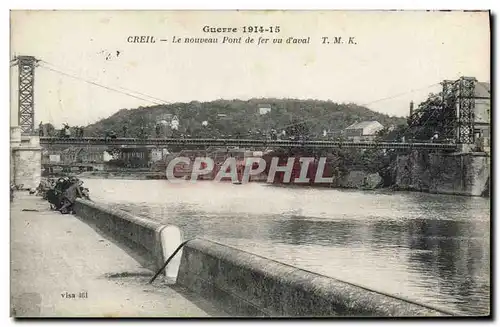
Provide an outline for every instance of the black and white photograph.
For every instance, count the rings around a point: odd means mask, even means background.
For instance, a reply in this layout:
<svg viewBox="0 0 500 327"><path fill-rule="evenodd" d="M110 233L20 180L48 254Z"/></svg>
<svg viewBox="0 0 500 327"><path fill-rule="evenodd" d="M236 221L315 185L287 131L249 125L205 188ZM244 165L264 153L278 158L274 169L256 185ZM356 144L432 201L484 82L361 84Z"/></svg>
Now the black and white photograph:
<svg viewBox="0 0 500 327"><path fill-rule="evenodd" d="M484 10L10 10L10 262L10 317L15 318L402 318L492 317L491 222L492 118L491 109L491 12Z"/></svg>

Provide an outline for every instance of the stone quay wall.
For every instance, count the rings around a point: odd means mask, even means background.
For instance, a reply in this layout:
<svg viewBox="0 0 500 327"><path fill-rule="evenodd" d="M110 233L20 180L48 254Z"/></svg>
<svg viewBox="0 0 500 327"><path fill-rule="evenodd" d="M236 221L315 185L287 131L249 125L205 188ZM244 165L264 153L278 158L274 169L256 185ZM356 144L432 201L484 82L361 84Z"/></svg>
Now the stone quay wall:
<svg viewBox="0 0 500 327"><path fill-rule="evenodd" d="M127 241L126 245L142 254L145 260L151 263L151 268L155 270L159 269L166 260L163 249L162 231L166 226L154 221L133 215L122 210L116 209L110 206L82 199L77 199L74 205L74 210L77 216L88 223L97 227L104 232L121 240Z"/></svg>
<svg viewBox="0 0 500 327"><path fill-rule="evenodd" d="M454 154L434 153L426 151L413 151L409 154L398 156L395 175L395 184L398 189L433 193L475 196L490 195L488 194L490 179L490 157L484 153L460 153Z"/></svg>
<svg viewBox="0 0 500 327"><path fill-rule="evenodd" d="M200 239L187 241L181 252L177 254L180 258L175 282L177 286L209 301L226 312L236 316L289 317L336 317L340 316L363 317L405 317L428 316L448 316L453 314L375 291L288 265L225 245L211 241ZM142 218L109 206L77 198L74 208L77 216L88 223L110 233L115 237L127 239L129 246L147 253L147 259L153 264L151 269L158 270L173 251L165 252L166 239L162 233L167 227L157 222Z"/></svg>
<svg viewBox="0 0 500 327"><path fill-rule="evenodd" d="M400 299L348 283L304 270L221 244L201 239L188 241L184 247L177 279L177 284L218 304L228 312L241 316L331 317L340 316L382 316L386 317L445 316L451 314L405 300Z"/></svg>
<svg viewBox="0 0 500 327"><path fill-rule="evenodd" d="M19 127L15 126L10 128L10 181L16 185L23 186L20 188L26 190L38 187L41 180L41 149L38 136L21 136L21 131Z"/></svg>

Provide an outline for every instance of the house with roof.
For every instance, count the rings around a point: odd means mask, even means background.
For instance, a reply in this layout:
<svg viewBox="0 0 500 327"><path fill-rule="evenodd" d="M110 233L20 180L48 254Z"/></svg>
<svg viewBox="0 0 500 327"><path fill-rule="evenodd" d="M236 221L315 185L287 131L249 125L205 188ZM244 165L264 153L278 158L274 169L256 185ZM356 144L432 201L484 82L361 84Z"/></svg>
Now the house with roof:
<svg viewBox="0 0 500 327"><path fill-rule="evenodd" d="M474 92L474 127L475 139L481 138L490 139L491 135L490 128L491 106L491 87L490 83L482 82L476 82Z"/></svg>
<svg viewBox="0 0 500 327"><path fill-rule="evenodd" d="M344 135L348 140L353 142L370 141L374 140L378 132L385 127L377 121L363 121L361 122L357 122L347 127L344 131Z"/></svg>
<svg viewBox="0 0 500 327"><path fill-rule="evenodd" d="M265 115L271 112L272 110L271 105L267 104L260 104L258 107L258 111L259 115Z"/></svg>
<svg viewBox="0 0 500 327"><path fill-rule="evenodd" d="M480 82L474 79L474 94L472 107L473 107L472 119L473 117L472 125L474 137L473 138L476 147L475 151L479 151L490 152L491 126L490 127L491 107L491 84L487 82ZM460 104L457 100L457 116L460 116ZM456 130L457 136L461 133L459 129Z"/></svg>

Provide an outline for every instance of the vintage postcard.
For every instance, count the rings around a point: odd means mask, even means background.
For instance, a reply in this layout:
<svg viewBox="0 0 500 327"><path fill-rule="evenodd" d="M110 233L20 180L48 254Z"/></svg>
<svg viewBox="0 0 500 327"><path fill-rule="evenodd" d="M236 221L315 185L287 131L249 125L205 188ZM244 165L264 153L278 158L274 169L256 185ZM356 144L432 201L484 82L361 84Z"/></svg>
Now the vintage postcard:
<svg viewBox="0 0 500 327"><path fill-rule="evenodd" d="M11 100L10 141L10 288L12 317L355 317L487 317L491 315L490 222L491 123L490 58L490 13L486 11L108 11L41 11L11 10L10 70Z"/></svg>

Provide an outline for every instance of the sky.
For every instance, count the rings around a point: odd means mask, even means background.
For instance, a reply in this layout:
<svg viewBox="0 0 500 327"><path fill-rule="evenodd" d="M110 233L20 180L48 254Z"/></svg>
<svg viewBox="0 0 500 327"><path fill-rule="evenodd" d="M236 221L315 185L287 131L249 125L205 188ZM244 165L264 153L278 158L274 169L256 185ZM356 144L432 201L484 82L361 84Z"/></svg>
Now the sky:
<svg viewBox="0 0 500 327"><path fill-rule="evenodd" d="M490 81L490 48L489 17L487 12L361 11L85 11L11 11L11 58L20 55L31 55L41 60L35 74L35 126L41 121L56 124L85 125L110 116L121 109L165 103L272 97L329 100L341 103L356 103L387 115L404 116L408 114L410 101L421 102L431 92L439 92L439 81L470 75L485 83ZM310 38L310 44L173 44L172 37L241 37L249 36L270 38ZM17 66L11 68L11 125L17 125ZM242 34L242 26L280 26L280 33ZM218 27L236 27L239 31L233 35L203 33L203 26ZM324 37L354 37L357 44L321 44ZM154 36L156 43L128 43L128 36ZM95 85L105 85L107 89Z"/></svg>

